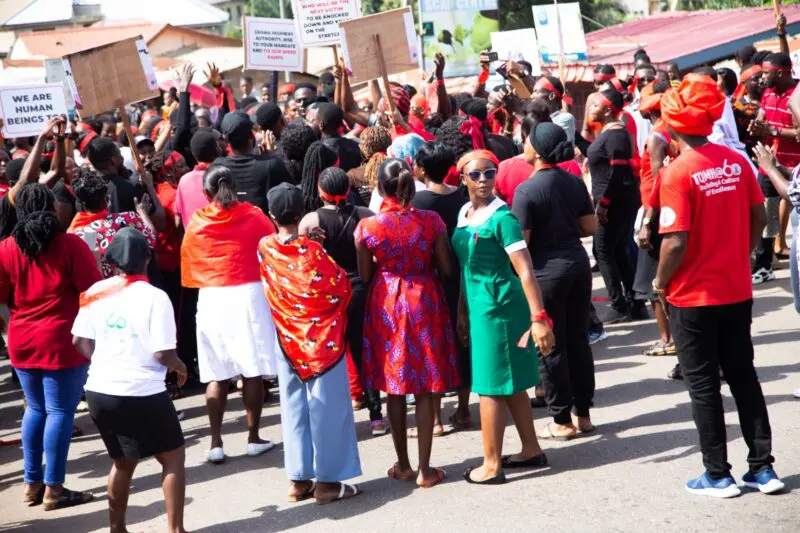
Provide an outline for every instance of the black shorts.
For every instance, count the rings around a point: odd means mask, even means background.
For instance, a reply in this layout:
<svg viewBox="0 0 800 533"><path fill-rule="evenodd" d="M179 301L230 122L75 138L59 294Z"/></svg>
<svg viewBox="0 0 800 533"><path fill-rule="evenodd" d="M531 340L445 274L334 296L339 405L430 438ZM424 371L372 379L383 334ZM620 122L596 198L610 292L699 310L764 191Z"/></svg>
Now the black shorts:
<svg viewBox="0 0 800 533"><path fill-rule="evenodd" d="M143 459L153 455L170 451L183 446L185 441L177 414L169 394L165 391L154 395L141 397L108 395L90 391L85 391L90 415L96 426L112 459Z"/></svg>

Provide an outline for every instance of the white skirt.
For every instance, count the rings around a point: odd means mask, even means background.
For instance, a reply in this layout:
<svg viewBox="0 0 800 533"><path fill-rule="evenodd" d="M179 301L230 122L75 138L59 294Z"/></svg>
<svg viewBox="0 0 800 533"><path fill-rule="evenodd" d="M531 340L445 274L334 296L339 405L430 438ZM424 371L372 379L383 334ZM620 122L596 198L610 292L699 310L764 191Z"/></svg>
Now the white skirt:
<svg viewBox="0 0 800 533"><path fill-rule="evenodd" d="M201 382L224 381L240 375L245 378L276 375L276 355L279 350L277 335L271 313L260 282L254 282L236 286L200 288L198 298L196 324L198 363Z"/></svg>

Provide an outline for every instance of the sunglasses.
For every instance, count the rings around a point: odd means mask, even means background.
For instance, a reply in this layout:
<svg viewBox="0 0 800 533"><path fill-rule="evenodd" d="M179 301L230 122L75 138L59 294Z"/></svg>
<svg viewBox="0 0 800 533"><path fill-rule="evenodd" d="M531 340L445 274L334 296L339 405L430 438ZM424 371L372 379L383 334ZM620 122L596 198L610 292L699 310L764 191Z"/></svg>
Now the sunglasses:
<svg viewBox="0 0 800 533"><path fill-rule="evenodd" d="M489 169L483 172L479 171L472 171L465 174L473 181L477 182L483 177L489 181L495 179L497 173L497 169Z"/></svg>

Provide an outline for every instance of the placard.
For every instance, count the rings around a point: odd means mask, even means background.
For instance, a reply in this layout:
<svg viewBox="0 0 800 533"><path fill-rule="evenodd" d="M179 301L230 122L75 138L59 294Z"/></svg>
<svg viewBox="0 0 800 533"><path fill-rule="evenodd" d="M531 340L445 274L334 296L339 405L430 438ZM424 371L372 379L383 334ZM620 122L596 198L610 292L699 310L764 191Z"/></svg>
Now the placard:
<svg viewBox="0 0 800 533"><path fill-rule="evenodd" d="M245 55L244 70L257 70L280 71L303 72L304 49L298 44L296 27L294 20L251 17L243 17L243 34Z"/></svg>
<svg viewBox="0 0 800 533"><path fill-rule="evenodd" d="M151 57L147 48L146 41L143 39L137 39L136 44L137 50L142 67L145 74L148 88L151 91L156 91L158 88L158 84Z"/></svg>
<svg viewBox="0 0 800 533"><path fill-rule="evenodd" d="M66 73L63 60L59 58L57 59L44 59L45 73L45 83L50 84L57 84L61 86L64 92L65 101L69 109L74 109L74 99Z"/></svg>
<svg viewBox="0 0 800 533"><path fill-rule="evenodd" d="M410 8L406 7L340 23L342 38L341 44L346 67L350 71L350 83L360 83L381 77L380 62L374 36L379 35L387 74L394 74L418 69L418 50Z"/></svg>
<svg viewBox="0 0 800 533"><path fill-rule="evenodd" d="M59 84L47 84L35 86L12 86L0 87L0 114L3 118L4 124L2 131L4 137L11 138L38 136L41 132L46 122L57 115L67 115L67 108L63 86Z"/></svg>
<svg viewBox="0 0 800 533"><path fill-rule="evenodd" d="M341 40L339 28L339 23L361 17L361 0L292 0L292 6L296 24L298 41L302 47L338 45Z"/></svg>
<svg viewBox="0 0 800 533"><path fill-rule="evenodd" d="M441 51L446 60L445 77L477 75L480 71L479 57L481 52L488 49L491 44L490 34L500 31L498 5L498 0L419 0L420 14L424 51L424 70L431 71L434 67L434 56Z"/></svg>
<svg viewBox="0 0 800 533"><path fill-rule="evenodd" d="M84 117L104 113L123 105L158 97L157 84L155 89L151 89L155 77L152 71L152 62L148 68L146 47L141 46L141 36L74 53L64 57L65 61L64 65L68 81L73 80L73 91L76 107Z"/></svg>
<svg viewBox="0 0 800 533"><path fill-rule="evenodd" d="M563 46L564 61L568 63L584 62L588 59L586 42L580 8L578 3L558 3L558 14L554 4L532 6L535 29L543 64L558 64L560 47L559 28L560 23Z"/></svg>
<svg viewBox="0 0 800 533"><path fill-rule="evenodd" d="M541 66L535 30L532 27L523 29L492 33L491 38L492 50L498 53L498 58L500 61L511 60L517 61L524 60L529 62L532 67L532 75L537 76L541 74Z"/></svg>

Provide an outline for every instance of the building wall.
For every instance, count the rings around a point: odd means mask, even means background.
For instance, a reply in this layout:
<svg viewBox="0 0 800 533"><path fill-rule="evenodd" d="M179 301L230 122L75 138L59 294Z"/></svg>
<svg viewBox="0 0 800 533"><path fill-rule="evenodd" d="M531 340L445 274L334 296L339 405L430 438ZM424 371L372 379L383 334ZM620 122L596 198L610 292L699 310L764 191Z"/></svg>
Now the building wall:
<svg viewBox="0 0 800 533"><path fill-rule="evenodd" d="M168 28L163 31L148 44L150 53L155 56L167 56L171 55L180 50L221 46L217 36L208 36L195 32L190 33L180 31L172 28Z"/></svg>

